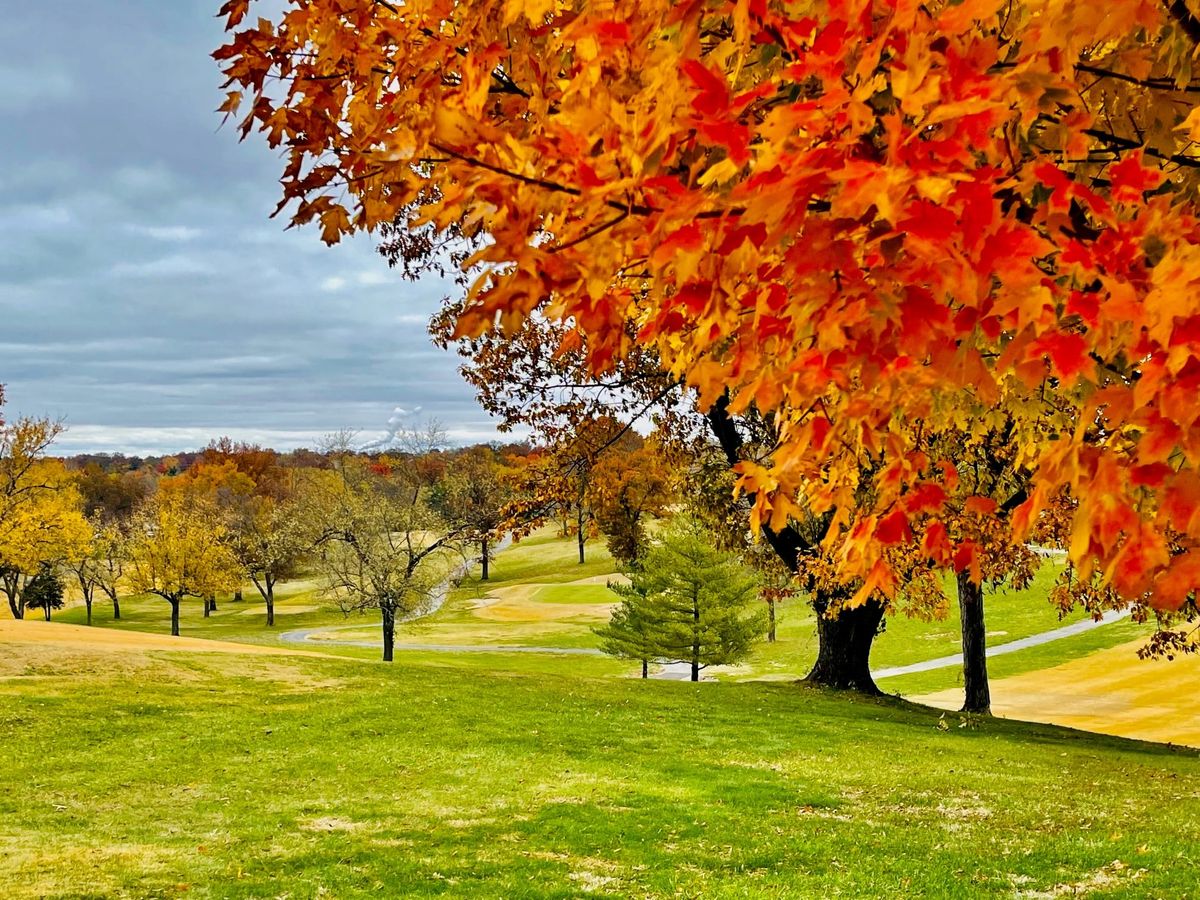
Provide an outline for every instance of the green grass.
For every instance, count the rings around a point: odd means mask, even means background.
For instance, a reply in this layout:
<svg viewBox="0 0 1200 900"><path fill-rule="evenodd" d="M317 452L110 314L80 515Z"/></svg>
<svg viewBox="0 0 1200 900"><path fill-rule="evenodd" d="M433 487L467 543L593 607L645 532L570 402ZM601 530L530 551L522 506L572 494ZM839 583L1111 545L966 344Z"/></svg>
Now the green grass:
<svg viewBox="0 0 1200 900"><path fill-rule="evenodd" d="M853 700L791 685L666 683L463 671L405 656L393 665L292 657L188 656L183 653L15 655L0 654L0 747L6 789L0 795L0 897L31 897L578 897L1005 897L1023 896L1190 897L1200 881L1194 838L1200 825L1200 760L1195 753L1041 726L991 720L959 728L960 719L895 701Z"/></svg>

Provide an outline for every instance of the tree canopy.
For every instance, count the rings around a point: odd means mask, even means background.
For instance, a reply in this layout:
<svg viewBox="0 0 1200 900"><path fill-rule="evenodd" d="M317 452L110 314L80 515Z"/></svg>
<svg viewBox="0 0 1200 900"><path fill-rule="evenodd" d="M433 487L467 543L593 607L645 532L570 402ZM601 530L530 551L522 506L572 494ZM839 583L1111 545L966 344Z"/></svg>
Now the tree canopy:
<svg viewBox="0 0 1200 900"><path fill-rule="evenodd" d="M1090 7L1058 0L812 0L788 5L758 0L655 0L626 4L560 0L416 0L406 3L296 0L280 18L243 25L250 0L229 0L222 9L233 37L218 53L233 88L222 109L233 115L248 100L241 126L286 149L282 203L296 223L319 222L325 241L399 221L429 239L475 238L471 287L455 320L458 335L514 329L534 313L562 326L562 351L582 350L592 373L604 373L644 346L707 407L728 393L733 412L756 408L771 418L778 442L769 458L739 463L740 489L754 497L754 522L779 527L804 510L833 516L825 541L842 574L859 577L858 599L897 587L888 550L918 537L929 559L962 570L976 565L972 549L924 529L958 483L954 465L922 450L924 429L1008 430L1029 485L1008 516L1015 539L1024 539L1056 495L1072 492L1069 553L1083 577L1097 571L1125 597L1177 609L1200 579L1200 458L1194 397L1200 378L1200 225L1194 209L1200 121L1190 69L1200 25L1185 1L1135 0Z"/></svg>

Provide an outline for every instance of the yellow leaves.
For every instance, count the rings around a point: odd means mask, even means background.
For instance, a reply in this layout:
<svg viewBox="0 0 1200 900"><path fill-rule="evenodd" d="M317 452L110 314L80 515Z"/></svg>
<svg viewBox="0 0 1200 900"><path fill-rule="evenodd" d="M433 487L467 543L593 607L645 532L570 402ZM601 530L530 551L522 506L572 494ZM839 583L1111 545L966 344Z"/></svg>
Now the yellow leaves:
<svg viewBox="0 0 1200 900"><path fill-rule="evenodd" d="M223 103L218 107L217 112L224 114L224 120L235 114L240 106L243 95L241 91L229 91Z"/></svg>
<svg viewBox="0 0 1200 900"><path fill-rule="evenodd" d="M1180 124L1176 126L1176 130L1185 133L1188 140L1194 143L1200 143L1200 106L1196 106Z"/></svg>
<svg viewBox="0 0 1200 900"><path fill-rule="evenodd" d="M350 231L350 221L349 216L345 208L339 205L333 205L321 214L320 219L322 234L322 240L328 245L333 245L339 242L342 235Z"/></svg>

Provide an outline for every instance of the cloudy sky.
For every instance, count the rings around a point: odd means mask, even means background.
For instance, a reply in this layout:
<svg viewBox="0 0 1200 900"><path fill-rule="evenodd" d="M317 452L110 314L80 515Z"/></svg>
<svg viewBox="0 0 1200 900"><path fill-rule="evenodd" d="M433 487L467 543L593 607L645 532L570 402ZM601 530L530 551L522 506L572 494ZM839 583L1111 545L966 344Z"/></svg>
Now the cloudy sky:
<svg viewBox="0 0 1200 900"><path fill-rule="evenodd" d="M61 0L6 6L0 40L0 111L4 124L0 171L0 383L6 384L6 412L63 417L69 428L59 451L153 452L196 448L223 434L284 448L312 444L321 435L340 428L361 429L364 442L380 437L397 407L440 420L458 442L492 438L494 428L456 372L456 359L429 344L424 322L450 288L434 279L414 286L393 275L367 239L325 249L314 229L284 232L284 222L267 219L278 198L279 159L254 138L240 145L233 127L220 128L221 77L209 54L223 41L214 0Z"/></svg>

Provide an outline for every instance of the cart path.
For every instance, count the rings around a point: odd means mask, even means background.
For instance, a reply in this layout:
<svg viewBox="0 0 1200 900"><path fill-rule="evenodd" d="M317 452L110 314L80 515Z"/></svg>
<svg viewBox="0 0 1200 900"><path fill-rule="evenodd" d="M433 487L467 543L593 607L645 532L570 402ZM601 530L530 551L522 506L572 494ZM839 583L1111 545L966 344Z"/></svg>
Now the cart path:
<svg viewBox="0 0 1200 900"><path fill-rule="evenodd" d="M1125 619L1131 614L1127 610L1106 613L1099 619L1089 619L1001 644L987 647L986 654L988 658L1015 652L1091 631L1101 626ZM964 656L960 653L902 666L890 667L871 672L875 679L887 678L962 665Z"/></svg>

